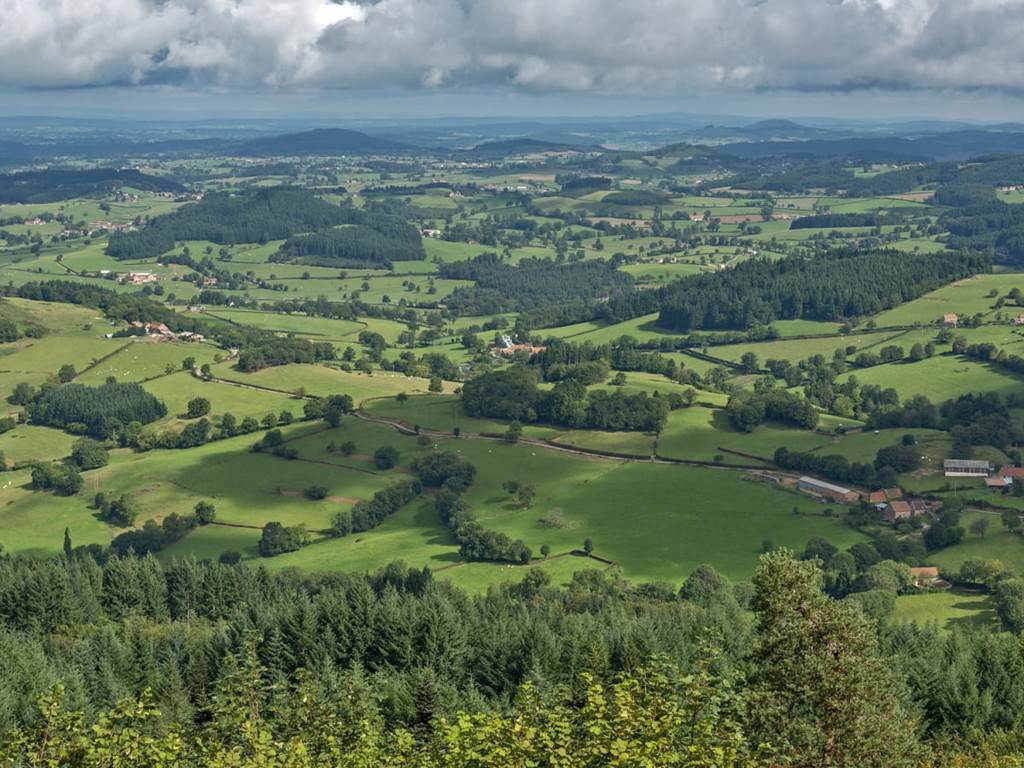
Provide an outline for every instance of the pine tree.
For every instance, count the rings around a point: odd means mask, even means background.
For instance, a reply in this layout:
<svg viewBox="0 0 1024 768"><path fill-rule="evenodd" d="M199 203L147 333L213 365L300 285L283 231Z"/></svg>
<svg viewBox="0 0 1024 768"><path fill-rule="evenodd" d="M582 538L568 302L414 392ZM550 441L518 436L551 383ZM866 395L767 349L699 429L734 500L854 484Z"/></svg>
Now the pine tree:
<svg viewBox="0 0 1024 768"><path fill-rule="evenodd" d="M895 768L914 765L919 753L913 716L905 710L894 674L879 655L874 629L854 606L836 602L821 592L821 574L815 562L796 561L788 551L781 550L763 555L755 577L756 642L750 658L754 668L750 680L753 735L781 750L796 768Z"/></svg>

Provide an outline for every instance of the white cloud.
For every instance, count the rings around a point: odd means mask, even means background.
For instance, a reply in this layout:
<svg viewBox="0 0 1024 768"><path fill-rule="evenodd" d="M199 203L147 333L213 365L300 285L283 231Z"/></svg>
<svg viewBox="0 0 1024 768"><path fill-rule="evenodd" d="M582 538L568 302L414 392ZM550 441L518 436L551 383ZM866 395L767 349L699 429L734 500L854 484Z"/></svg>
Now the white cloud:
<svg viewBox="0 0 1024 768"><path fill-rule="evenodd" d="M0 0L0 86L52 87L137 83L178 83L235 87L369 88L394 86L429 90L453 86L500 85L528 91L612 91L693 88L828 90L853 88L1000 89L1016 92L1024 81L1024 0L597 0L385 0L335 3L317 0Z"/></svg>

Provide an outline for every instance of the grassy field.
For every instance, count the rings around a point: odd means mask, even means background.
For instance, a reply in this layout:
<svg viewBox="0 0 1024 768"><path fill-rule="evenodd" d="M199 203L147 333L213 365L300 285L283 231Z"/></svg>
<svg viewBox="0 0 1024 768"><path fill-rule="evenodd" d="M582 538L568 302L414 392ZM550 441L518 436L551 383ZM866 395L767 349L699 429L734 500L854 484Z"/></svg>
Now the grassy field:
<svg viewBox="0 0 1024 768"><path fill-rule="evenodd" d="M896 597L894 620L898 622L911 622L922 626L934 623L942 629L950 630L956 628L975 630L999 631L1001 625L990 598L986 595L956 590L947 590Z"/></svg>
<svg viewBox="0 0 1024 768"><path fill-rule="evenodd" d="M982 362L959 356L944 354L913 363L907 362L892 363L865 369L858 369L837 378L841 382L854 375L862 385L871 384L895 389L903 399L919 394L924 395L934 402L938 403L965 393L996 392L1003 395L1019 392L1024 384L1024 378Z"/></svg>
<svg viewBox="0 0 1024 768"><path fill-rule="evenodd" d="M972 316L979 313L983 315L992 314L996 298L987 296L993 289L1002 297L1015 287L1024 290L1024 273L1003 273L980 275L957 282L878 315L874 319L878 326L907 325L918 323L933 323L940 320L944 313L954 313Z"/></svg>
<svg viewBox="0 0 1024 768"><path fill-rule="evenodd" d="M212 308L199 314L225 319L236 323L255 326L264 329L312 337L322 337L326 339L341 339L351 336L354 343L358 333L367 327L362 323L321 317L310 317L299 314L288 314L232 309Z"/></svg>
<svg viewBox="0 0 1024 768"><path fill-rule="evenodd" d="M974 511L962 516L961 525L967 528L976 520L983 516L990 521L988 532L982 538L968 533L960 543L934 553L928 557L933 564L945 569L958 570L964 561L974 559L996 559L1002 561L1007 567L1016 572L1024 571L1024 538L1017 534L1010 533L1003 528L997 514Z"/></svg>
<svg viewBox="0 0 1024 768"><path fill-rule="evenodd" d="M310 364L293 364L268 368L252 373L239 372L226 362L214 367L214 373L217 378L241 384L293 393L302 387L311 395L324 396L335 394L350 394L357 403L370 398L407 393L428 392L429 380L386 372L368 374L343 371L337 368ZM446 384L446 388L449 392L454 385Z"/></svg>
<svg viewBox="0 0 1024 768"><path fill-rule="evenodd" d="M891 332L868 333L870 334L839 335L822 338L781 340L710 347L707 354L727 360L738 362L744 353L753 352L761 364L770 359L785 360L796 362L818 354L824 355L830 362L835 350L853 347L857 349L886 341L895 334Z"/></svg>
<svg viewBox="0 0 1024 768"><path fill-rule="evenodd" d="M478 477L467 498L485 525L522 539L536 551L546 542L556 553L580 546L584 537L593 538L597 553L616 562L628 578L679 581L695 566L711 558L720 569L735 579L750 576L764 540L799 549L811 535L821 535L844 547L860 539L859 533L817 513L817 506L798 497L743 479L738 473L639 463L624 463L559 454L525 445L514 446L469 440L449 441L442 447L458 451L478 468ZM319 570L372 568L399 556L411 565L427 564L436 569L459 561L448 533L433 517L430 503L414 502L372 532L319 543L268 562L272 568L295 566ZM531 509L514 509L500 485L510 477L535 483L537 498ZM494 568L481 583L521 577L520 569L478 565L473 570ZM544 527L539 518L552 509L560 510L564 520L562 528ZM793 516L794 503L803 508L805 515ZM645 500L638 508L636 498Z"/></svg>

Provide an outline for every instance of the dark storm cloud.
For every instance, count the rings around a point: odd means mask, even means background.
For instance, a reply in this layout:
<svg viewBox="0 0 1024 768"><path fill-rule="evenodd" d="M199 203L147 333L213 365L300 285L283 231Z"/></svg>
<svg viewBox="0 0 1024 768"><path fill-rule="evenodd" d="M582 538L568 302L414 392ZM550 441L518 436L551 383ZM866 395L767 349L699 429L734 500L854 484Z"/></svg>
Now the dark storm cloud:
<svg viewBox="0 0 1024 768"><path fill-rule="evenodd" d="M1024 81L1024 0L593 0L366 0L342 3L317 0L0 0L0 85L18 87L61 87L126 83L174 83L228 87L317 88L332 89L400 87L418 89L496 85L527 91L638 92L666 89L751 90L946 89L1018 91Z"/></svg>

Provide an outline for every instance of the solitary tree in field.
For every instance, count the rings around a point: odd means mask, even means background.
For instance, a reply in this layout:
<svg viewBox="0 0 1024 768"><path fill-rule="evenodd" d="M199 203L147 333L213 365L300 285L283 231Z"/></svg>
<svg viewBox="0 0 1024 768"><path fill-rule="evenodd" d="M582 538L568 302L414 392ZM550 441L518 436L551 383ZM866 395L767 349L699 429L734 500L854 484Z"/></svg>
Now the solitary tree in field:
<svg viewBox="0 0 1024 768"><path fill-rule="evenodd" d="M550 548L548 544L543 544L540 548L540 552L543 558L547 559L550 554Z"/></svg>
<svg viewBox="0 0 1024 768"><path fill-rule="evenodd" d="M199 525L207 525L213 522L216 516L216 510L215 505L211 502L204 500L197 503L194 508L194 512L196 521Z"/></svg>
<svg viewBox="0 0 1024 768"><path fill-rule="evenodd" d="M589 537L585 539L583 546L584 552L588 555L592 554L594 547L593 540Z"/></svg>
<svg viewBox="0 0 1024 768"><path fill-rule="evenodd" d="M210 413L211 407L210 401L206 398L201 397L197 397L190 400L187 405L187 416L192 419L204 416Z"/></svg>
<svg viewBox="0 0 1024 768"><path fill-rule="evenodd" d="M1016 533L1020 531L1022 525L1019 512L1011 509L1007 509L1002 512L1001 517L1002 523L1009 532Z"/></svg>
<svg viewBox="0 0 1024 768"><path fill-rule="evenodd" d="M973 522L970 526L971 533L980 537L984 537L990 524L990 520L986 517L981 517Z"/></svg>
<svg viewBox="0 0 1024 768"><path fill-rule="evenodd" d="M409 398L408 394L404 392L401 392L396 395L396 400L401 407L407 402Z"/></svg>
<svg viewBox="0 0 1024 768"><path fill-rule="evenodd" d="M507 442L513 444L518 442L522 434L522 425L517 421L513 421L509 426L505 433L504 437Z"/></svg>

